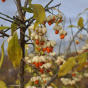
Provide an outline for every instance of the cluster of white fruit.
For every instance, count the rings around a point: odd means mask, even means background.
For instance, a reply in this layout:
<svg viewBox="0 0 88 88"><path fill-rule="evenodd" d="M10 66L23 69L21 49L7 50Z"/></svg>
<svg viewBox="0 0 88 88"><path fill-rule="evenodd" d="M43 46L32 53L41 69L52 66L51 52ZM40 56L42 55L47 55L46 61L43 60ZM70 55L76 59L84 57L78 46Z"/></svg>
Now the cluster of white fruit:
<svg viewBox="0 0 88 88"><path fill-rule="evenodd" d="M31 83L36 85L40 83L42 84L42 88L43 88L45 83L51 79L51 78L44 74L43 75L37 76L35 76L30 79ZM26 88L39 88L32 85L30 86L26 86ZM48 86L47 88L54 88L52 86Z"/></svg>
<svg viewBox="0 0 88 88"><path fill-rule="evenodd" d="M32 86L28 86L25 88L36 88L38 87ZM47 88L54 88L51 86L47 86ZM42 88L44 88L43 86Z"/></svg>
<svg viewBox="0 0 88 88"><path fill-rule="evenodd" d="M39 26L34 29L36 30L33 30L34 26L30 26L29 29L30 32L31 30L31 35L30 35L32 40L34 40L35 48L38 49L36 50L40 52L41 51L49 53L53 51L53 48L56 44L56 42L52 40L47 40L45 36L45 34L47 31L46 27L42 26Z"/></svg>
<svg viewBox="0 0 88 88"><path fill-rule="evenodd" d="M40 73L44 73L45 69L46 70L48 71L52 66L51 62L53 59L53 57L47 56L35 56L30 54L29 57L25 57L25 61L29 64L33 64L36 68L40 69ZM34 56L34 57L33 58L33 56Z"/></svg>
<svg viewBox="0 0 88 88"><path fill-rule="evenodd" d="M49 25L50 25L57 22L57 23L61 23L63 20L62 19L62 15L60 14L56 14L58 15L49 15L45 20L46 23L47 21Z"/></svg>
<svg viewBox="0 0 88 88"><path fill-rule="evenodd" d="M44 84L45 85L47 81L51 79L51 76L45 74L50 74L50 71L53 75L52 69L54 68L53 65L54 64L58 65L59 67L63 62L64 64L64 59L62 57L58 57L57 59L56 54L57 53L53 52L53 49L56 44L56 42L52 40L48 40L45 35L47 31L47 29L45 25L46 22L50 25L54 23L55 23L55 26L52 28L55 30L55 34L61 33L60 34L60 39L64 39L64 38L67 34L67 32L63 30L63 27L59 24L62 23L63 19L61 14L56 14L58 15L50 15L45 19L44 24L40 25L42 26L37 26L34 30L34 25L30 26L29 29L31 40L33 40L33 42L35 46L35 51L38 51L38 53L33 52L36 54L30 54L29 56L25 57L25 62L28 64L30 64L35 67L38 71L39 76L36 76L32 77L30 81L34 83L35 84L37 85L33 86L35 85L32 85L26 88L38 88L39 83L41 83L41 85ZM48 86L47 88L53 88L52 86ZM40 53L43 52L43 54ZM41 87L43 88L43 86ZM43 83L42 82L43 80Z"/></svg>
<svg viewBox="0 0 88 88"><path fill-rule="evenodd" d="M72 74L72 79L70 78L61 78L61 82L65 85L75 85L76 83L81 81L83 79L81 78L87 77L88 79L88 72L84 72L83 74L80 74L77 72L73 73Z"/></svg>
<svg viewBox="0 0 88 88"><path fill-rule="evenodd" d="M65 63L64 57L62 56L58 56L56 61L54 62L58 65L61 65Z"/></svg>
<svg viewBox="0 0 88 88"><path fill-rule="evenodd" d="M52 77L46 74L49 74L53 72L51 70L53 66L53 63L55 63L59 66L63 64L60 64L63 62L64 63L63 55L62 57L57 57L57 58L53 56L57 56L56 55L55 51L54 53L51 54L53 55L47 55L39 56L41 55L37 56L39 55L36 56L35 54L29 54L29 56L25 57L25 62L28 64L32 64L32 66L34 66L38 69L39 75L40 76L36 76L32 77L30 81L34 83L35 84L37 84L35 86L39 84L39 83L43 84L42 87L43 88L44 84L46 84L51 78ZM47 88L54 88L52 86L48 86ZM29 87L31 86L27 87L27 88L31 88ZM39 87L34 87L37 88ZM32 86L30 87L32 88Z"/></svg>

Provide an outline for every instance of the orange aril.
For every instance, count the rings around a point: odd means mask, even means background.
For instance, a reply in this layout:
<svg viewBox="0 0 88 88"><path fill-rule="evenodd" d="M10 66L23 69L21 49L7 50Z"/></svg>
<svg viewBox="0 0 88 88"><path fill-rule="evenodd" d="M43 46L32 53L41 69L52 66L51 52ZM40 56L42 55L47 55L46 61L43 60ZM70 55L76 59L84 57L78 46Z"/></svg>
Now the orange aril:
<svg viewBox="0 0 88 88"><path fill-rule="evenodd" d="M0 1L5 2L7 0L2 0Z"/></svg>
<svg viewBox="0 0 88 88"><path fill-rule="evenodd" d="M59 32L59 30L55 30L55 34L58 34Z"/></svg>
<svg viewBox="0 0 88 88"><path fill-rule="evenodd" d="M39 80L37 80L33 83L38 84L39 82Z"/></svg>
<svg viewBox="0 0 88 88"><path fill-rule="evenodd" d="M65 35L63 34L61 34L60 37L60 39L64 39Z"/></svg>
<svg viewBox="0 0 88 88"><path fill-rule="evenodd" d="M39 44L39 40L37 40L39 39L35 40L35 42L38 46Z"/></svg>

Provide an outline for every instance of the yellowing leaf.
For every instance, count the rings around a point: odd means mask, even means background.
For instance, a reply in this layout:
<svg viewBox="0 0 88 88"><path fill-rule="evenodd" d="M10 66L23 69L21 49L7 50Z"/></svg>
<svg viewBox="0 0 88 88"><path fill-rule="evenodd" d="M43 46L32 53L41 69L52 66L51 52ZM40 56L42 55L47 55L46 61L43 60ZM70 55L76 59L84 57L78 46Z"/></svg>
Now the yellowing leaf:
<svg viewBox="0 0 88 88"><path fill-rule="evenodd" d="M6 84L2 81L0 79L0 88L7 88Z"/></svg>
<svg viewBox="0 0 88 88"><path fill-rule="evenodd" d="M27 88L27 87L32 85L32 82L30 81L29 80L27 84L25 84L25 88Z"/></svg>
<svg viewBox="0 0 88 88"><path fill-rule="evenodd" d="M3 63L4 57L4 41L1 46L2 53L0 61L0 69Z"/></svg>
<svg viewBox="0 0 88 88"><path fill-rule="evenodd" d="M0 30L2 30L10 28L11 27L5 26L0 26Z"/></svg>
<svg viewBox="0 0 88 88"><path fill-rule="evenodd" d="M73 57L70 58L60 67L58 75L60 77L61 76L65 76L68 72L72 70L72 69L76 64L75 58Z"/></svg>
<svg viewBox="0 0 88 88"><path fill-rule="evenodd" d="M53 88L59 88L53 83L51 83L51 86L53 86Z"/></svg>
<svg viewBox="0 0 88 88"><path fill-rule="evenodd" d="M32 66L31 68L29 65L25 65L25 71L29 72L29 73L33 72Z"/></svg>
<svg viewBox="0 0 88 88"><path fill-rule="evenodd" d="M17 25L14 21L11 25L11 32L12 36L13 34L17 29Z"/></svg>
<svg viewBox="0 0 88 88"><path fill-rule="evenodd" d="M67 26L70 28L76 27L78 26L72 25Z"/></svg>
<svg viewBox="0 0 88 88"><path fill-rule="evenodd" d="M85 63L88 57L88 53L84 53L80 55L79 54L76 58L78 59L76 59L79 65L80 64Z"/></svg>
<svg viewBox="0 0 88 88"><path fill-rule="evenodd" d="M32 0L29 0L29 6L31 4Z"/></svg>
<svg viewBox="0 0 88 88"><path fill-rule="evenodd" d="M8 56L12 63L14 67L16 67L20 65L20 63L22 56L22 50L19 43L17 33L15 32L10 40L9 39L7 51L8 52Z"/></svg>
<svg viewBox="0 0 88 88"><path fill-rule="evenodd" d="M46 15L45 14L45 10L42 5L38 4L31 4L31 7L33 11L34 16L33 16L36 21L36 24L34 28L39 24L42 24L45 19Z"/></svg>
<svg viewBox="0 0 88 88"><path fill-rule="evenodd" d="M78 65L76 69L78 71L82 70L84 67L88 57L88 53L85 53L81 54L76 57L76 61L78 62Z"/></svg>
<svg viewBox="0 0 88 88"><path fill-rule="evenodd" d="M30 7L28 8L22 7L22 8L24 11L32 13L33 12L31 8Z"/></svg>
<svg viewBox="0 0 88 88"><path fill-rule="evenodd" d="M25 46L25 56L29 55L28 54L28 49L29 47L27 43Z"/></svg>
<svg viewBox="0 0 88 88"><path fill-rule="evenodd" d="M83 24L84 21L82 17L80 17L78 21L78 26L79 28L83 28L84 26L84 22Z"/></svg>

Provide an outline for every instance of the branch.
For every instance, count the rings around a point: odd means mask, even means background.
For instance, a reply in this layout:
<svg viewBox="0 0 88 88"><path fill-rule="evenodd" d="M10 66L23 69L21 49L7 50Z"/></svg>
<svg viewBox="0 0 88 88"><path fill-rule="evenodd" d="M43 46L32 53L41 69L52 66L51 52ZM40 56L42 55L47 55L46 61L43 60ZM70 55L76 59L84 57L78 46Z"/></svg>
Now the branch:
<svg viewBox="0 0 88 88"><path fill-rule="evenodd" d="M19 16L22 21L24 21L24 16L22 11L21 4L20 0L16 0L16 3Z"/></svg>
<svg viewBox="0 0 88 88"><path fill-rule="evenodd" d="M73 39L73 40L76 52L77 54L77 50L74 38ZM71 30L72 36L73 38L73 31L71 26ZM71 18L70 20L70 25L72 25Z"/></svg>
<svg viewBox="0 0 88 88"><path fill-rule="evenodd" d="M82 29L79 29L73 37L68 46L66 50L64 51L66 51L65 54L65 59L67 57L68 53L69 50L71 45L75 38L76 36L77 38L77 36L80 32Z"/></svg>
<svg viewBox="0 0 88 88"><path fill-rule="evenodd" d="M52 8L58 7L62 4L60 3L56 5L51 7L46 8L45 11L48 11L50 9L54 9Z"/></svg>
<svg viewBox="0 0 88 88"><path fill-rule="evenodd" d="M52 0L49 2L48 3L45 7L46 8L54 1Z"/></svg>
<svg viewBox="0 0 88 88"><path fill-rule="evenodd" d="M1 12L0 13L0 14L6 17L11 19L12 21L13 19L13 18Z"/></svg>
<svg viewBox="0 0 88 88"><path fill-rule="evenodd" d="M2 17L0 17L2 19L11 23L14 21L12 21Z"/></svg>
<svg viewBox="0 0 88 88"><path fill-rule="evenodd" d="M45 11L48 11L53 8L58 7L62 4L60 3L56 5L51 7L46 8L46 5L45 7ZM27 23L29 20L30 22L29 23L26 28L27 28L32 24L35 19L34 20L32 16L31 19L33 20L30 21L30 17L28 21L27 19ZM50 4L50 3L51 2L47 3Z"/></svg>
<svg viewBox="0 0 88 88"><path fill-rule="evenodd" d="M45 88L47 88L47 86L51 84L57 77L58 76L58 72L50 79L52 80L50 80L46 83Z"/></svg>
<svg viewBox="0 0 88 88"><path fill-rule="evenodd" d="M24 6L26 9L29 1L29 0L25 0ZM27 11L24 11L24 16L26 12Z"/></svg>
<svg viewBox="0 0 88 88"><path fill-rule="evenodd" d="M3 36L4 38L4 36L8 37L11 36L2 31L0 31L0 34L4 35Z"/></svg>

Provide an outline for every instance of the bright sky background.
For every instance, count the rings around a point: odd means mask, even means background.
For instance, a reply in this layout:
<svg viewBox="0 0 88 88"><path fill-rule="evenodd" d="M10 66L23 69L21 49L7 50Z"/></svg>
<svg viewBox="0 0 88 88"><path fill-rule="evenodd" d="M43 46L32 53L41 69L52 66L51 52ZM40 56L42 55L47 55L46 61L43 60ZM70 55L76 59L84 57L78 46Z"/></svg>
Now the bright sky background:
<svg viewBox="0 0 88 88"><path fill-rule="evenodd" d="M75 19L78 13L82 12L85 8L88 8L88 0L54 0L54 1L51 5L51 6L57 4L61 2L62 4L60 7L60 9L64 14L66 17L66 23L69 24L69 16L71 18L74 23L75 21ZM0 1L0 12L7 14L10 16L12 16L16 15L16 7L14 1L15 0L6 0L6 2L4 3L1 2L1 0ZM45 3L49 3L47 2L51 0L32 0L33 2L31 3L42 4L44 6L47 4ZM47 33L51 33L49 35L49 37L53 39L58 40L58 37L60 36L56 36L55 37L54 32L51 32L52 33L49 32ZM11 24L0 19L0 26L2 24L6 25L10 25ZM0 38L0 45L2 41L1 40ZM48 28L52 29L52 27L50 27ZM23 0L22 0L23 2L25 1Z"/></svg>
<svg viewBox="0 0 88 88"><path fill-rule="evenodd" d="M54 5L60 2L63 4L60 6L60 10L64 13L66 17L72 17L73 18L77 16L77 14L84 10L86 8L88 8L88 0L54 0L54 2L50 5ZM16 7L13 1L15 0L6 0L6 2L4 3L1 2L1 0L0 1L0 12L1 12L5 13L11 16L16 14ZM32 4L33 3L38 3L39 5L39 3L43 5L44 7L46 3L48 3L49 0L33 0ZM0 24L3 23L5 22L0 22ZM23 1L25 0L21 0Z"/></svg>

